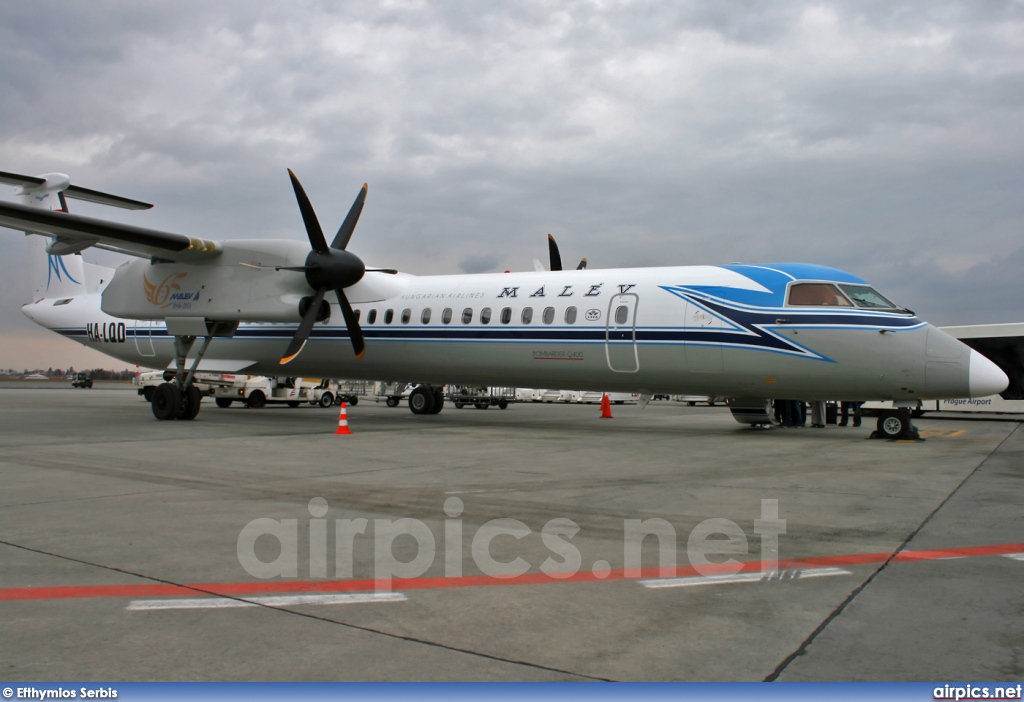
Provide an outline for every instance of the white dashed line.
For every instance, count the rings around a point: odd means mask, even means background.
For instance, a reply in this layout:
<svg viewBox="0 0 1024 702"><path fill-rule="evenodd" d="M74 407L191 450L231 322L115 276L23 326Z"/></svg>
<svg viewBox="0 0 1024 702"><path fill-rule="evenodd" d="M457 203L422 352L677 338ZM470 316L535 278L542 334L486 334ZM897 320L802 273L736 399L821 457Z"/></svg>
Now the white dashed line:
<svg viewBox="0 0 1024 702"><path fill-rule="evenodd" d="M139 611L181 609L210 609L263 606L279 607L312 604L321 605L351 604L407 601L406 597L403 593L389 592L375 593L302 595L249 597L244 600L214 597L178 599L132 600L126 608L131 611Z"/></svg>
<svg viewBox="0 0 1024 702"><path fill-rule="evenodd" d="M693 577L656 579L640 581L645 587L653 589L679 587L686 587L723 584L782 581L853 574L849 571L841 568L812 568L800 570L787 570L775 572L763 572L741 573L730 575L697 576Z"/></svg>

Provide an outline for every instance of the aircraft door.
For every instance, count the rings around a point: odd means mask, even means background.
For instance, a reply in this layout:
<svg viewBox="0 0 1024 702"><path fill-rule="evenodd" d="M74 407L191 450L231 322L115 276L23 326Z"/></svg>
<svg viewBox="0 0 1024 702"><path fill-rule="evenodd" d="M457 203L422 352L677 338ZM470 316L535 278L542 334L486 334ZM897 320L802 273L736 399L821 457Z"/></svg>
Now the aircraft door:
<svg viewBox="0 0 1024 702"><path fill-rule="evenodd" d="M151 337L153 321L140 320L136 320L135 325L135 342L138 353L143 356L155 356L155 352Z"/></svg>
<svg viewBox="0 0 1024 702"><path fill-rule="evenodd" d="M606 321L606 355L609 367L613 372L637 372L639 365L636 343L636 313L638 302L638 295L631 293L613 295L610 301Z"/></svg>
<svg viewBox="0 0 1024 702"><path fill-rule="evenodd" d="M695 372L722 372L724 368L722 348L720 340L723 323L722 319L693 302L687 301L685 314L684 327L687 334L687 341L685 347L685 355L687 370Z"/></svg>

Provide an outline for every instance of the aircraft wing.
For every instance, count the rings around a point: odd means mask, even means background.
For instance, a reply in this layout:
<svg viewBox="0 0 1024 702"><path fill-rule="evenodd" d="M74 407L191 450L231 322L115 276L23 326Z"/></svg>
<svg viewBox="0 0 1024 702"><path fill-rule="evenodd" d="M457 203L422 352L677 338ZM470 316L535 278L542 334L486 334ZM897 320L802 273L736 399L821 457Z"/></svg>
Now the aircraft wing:
<svg viewBox="0 0 1024 702"><path fill-rule="evenodd" d="M92 246L109 248L147 258L152 257L175 261L194 260L218 256L222 249L218 242L77 215L37 208L9 202L0 202L0 226L16 230L56 238L49 248L50 253L59 255L77 252Z"/></svg>

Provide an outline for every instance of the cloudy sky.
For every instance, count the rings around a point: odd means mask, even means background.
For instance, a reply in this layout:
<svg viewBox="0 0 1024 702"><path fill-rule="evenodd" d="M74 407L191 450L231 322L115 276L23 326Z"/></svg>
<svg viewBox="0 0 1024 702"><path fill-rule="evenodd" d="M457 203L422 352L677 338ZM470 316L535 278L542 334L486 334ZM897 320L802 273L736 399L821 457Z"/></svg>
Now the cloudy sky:
<svg viewBox="0 0 1024 702"><path fill-rule="evenodd" d="M1019 1L679 2L315 2L8 2L0 5L0 170L30 174L65 172L79 185L157 203L149 212L122 212L79 203L73 211L206 238L305 238L285 169L296 170L328 231L338 226L362 182L370 183L367 205L350 248L370 264L421 274L532 269L532 258L546 259L546 233L555 234L567 265L585 255L595 267L797 260L835 266L858 274L937 325L1024 321L1024 3ZM35 327L18 310L30 295L23 237L0 229L0 366L118 365ZM115 263L116 256L88 254L96 262ZM14 190L1 185L0 197L13 200Z"/></svg>

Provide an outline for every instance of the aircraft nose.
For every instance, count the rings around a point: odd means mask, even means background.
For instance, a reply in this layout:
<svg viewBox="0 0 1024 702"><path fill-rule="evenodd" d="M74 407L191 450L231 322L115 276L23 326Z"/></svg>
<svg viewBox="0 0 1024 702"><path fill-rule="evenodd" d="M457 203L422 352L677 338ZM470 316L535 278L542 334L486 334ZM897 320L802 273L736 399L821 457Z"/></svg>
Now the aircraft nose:
<svg viewBox="0 0 1024 702"><path fill-rule="evenodd" d="M1006 374L994 363L977 351L971 350L969 366L969 391L971 397L983 397L1000 393L1008 387L1009 380Z"/></svg>

